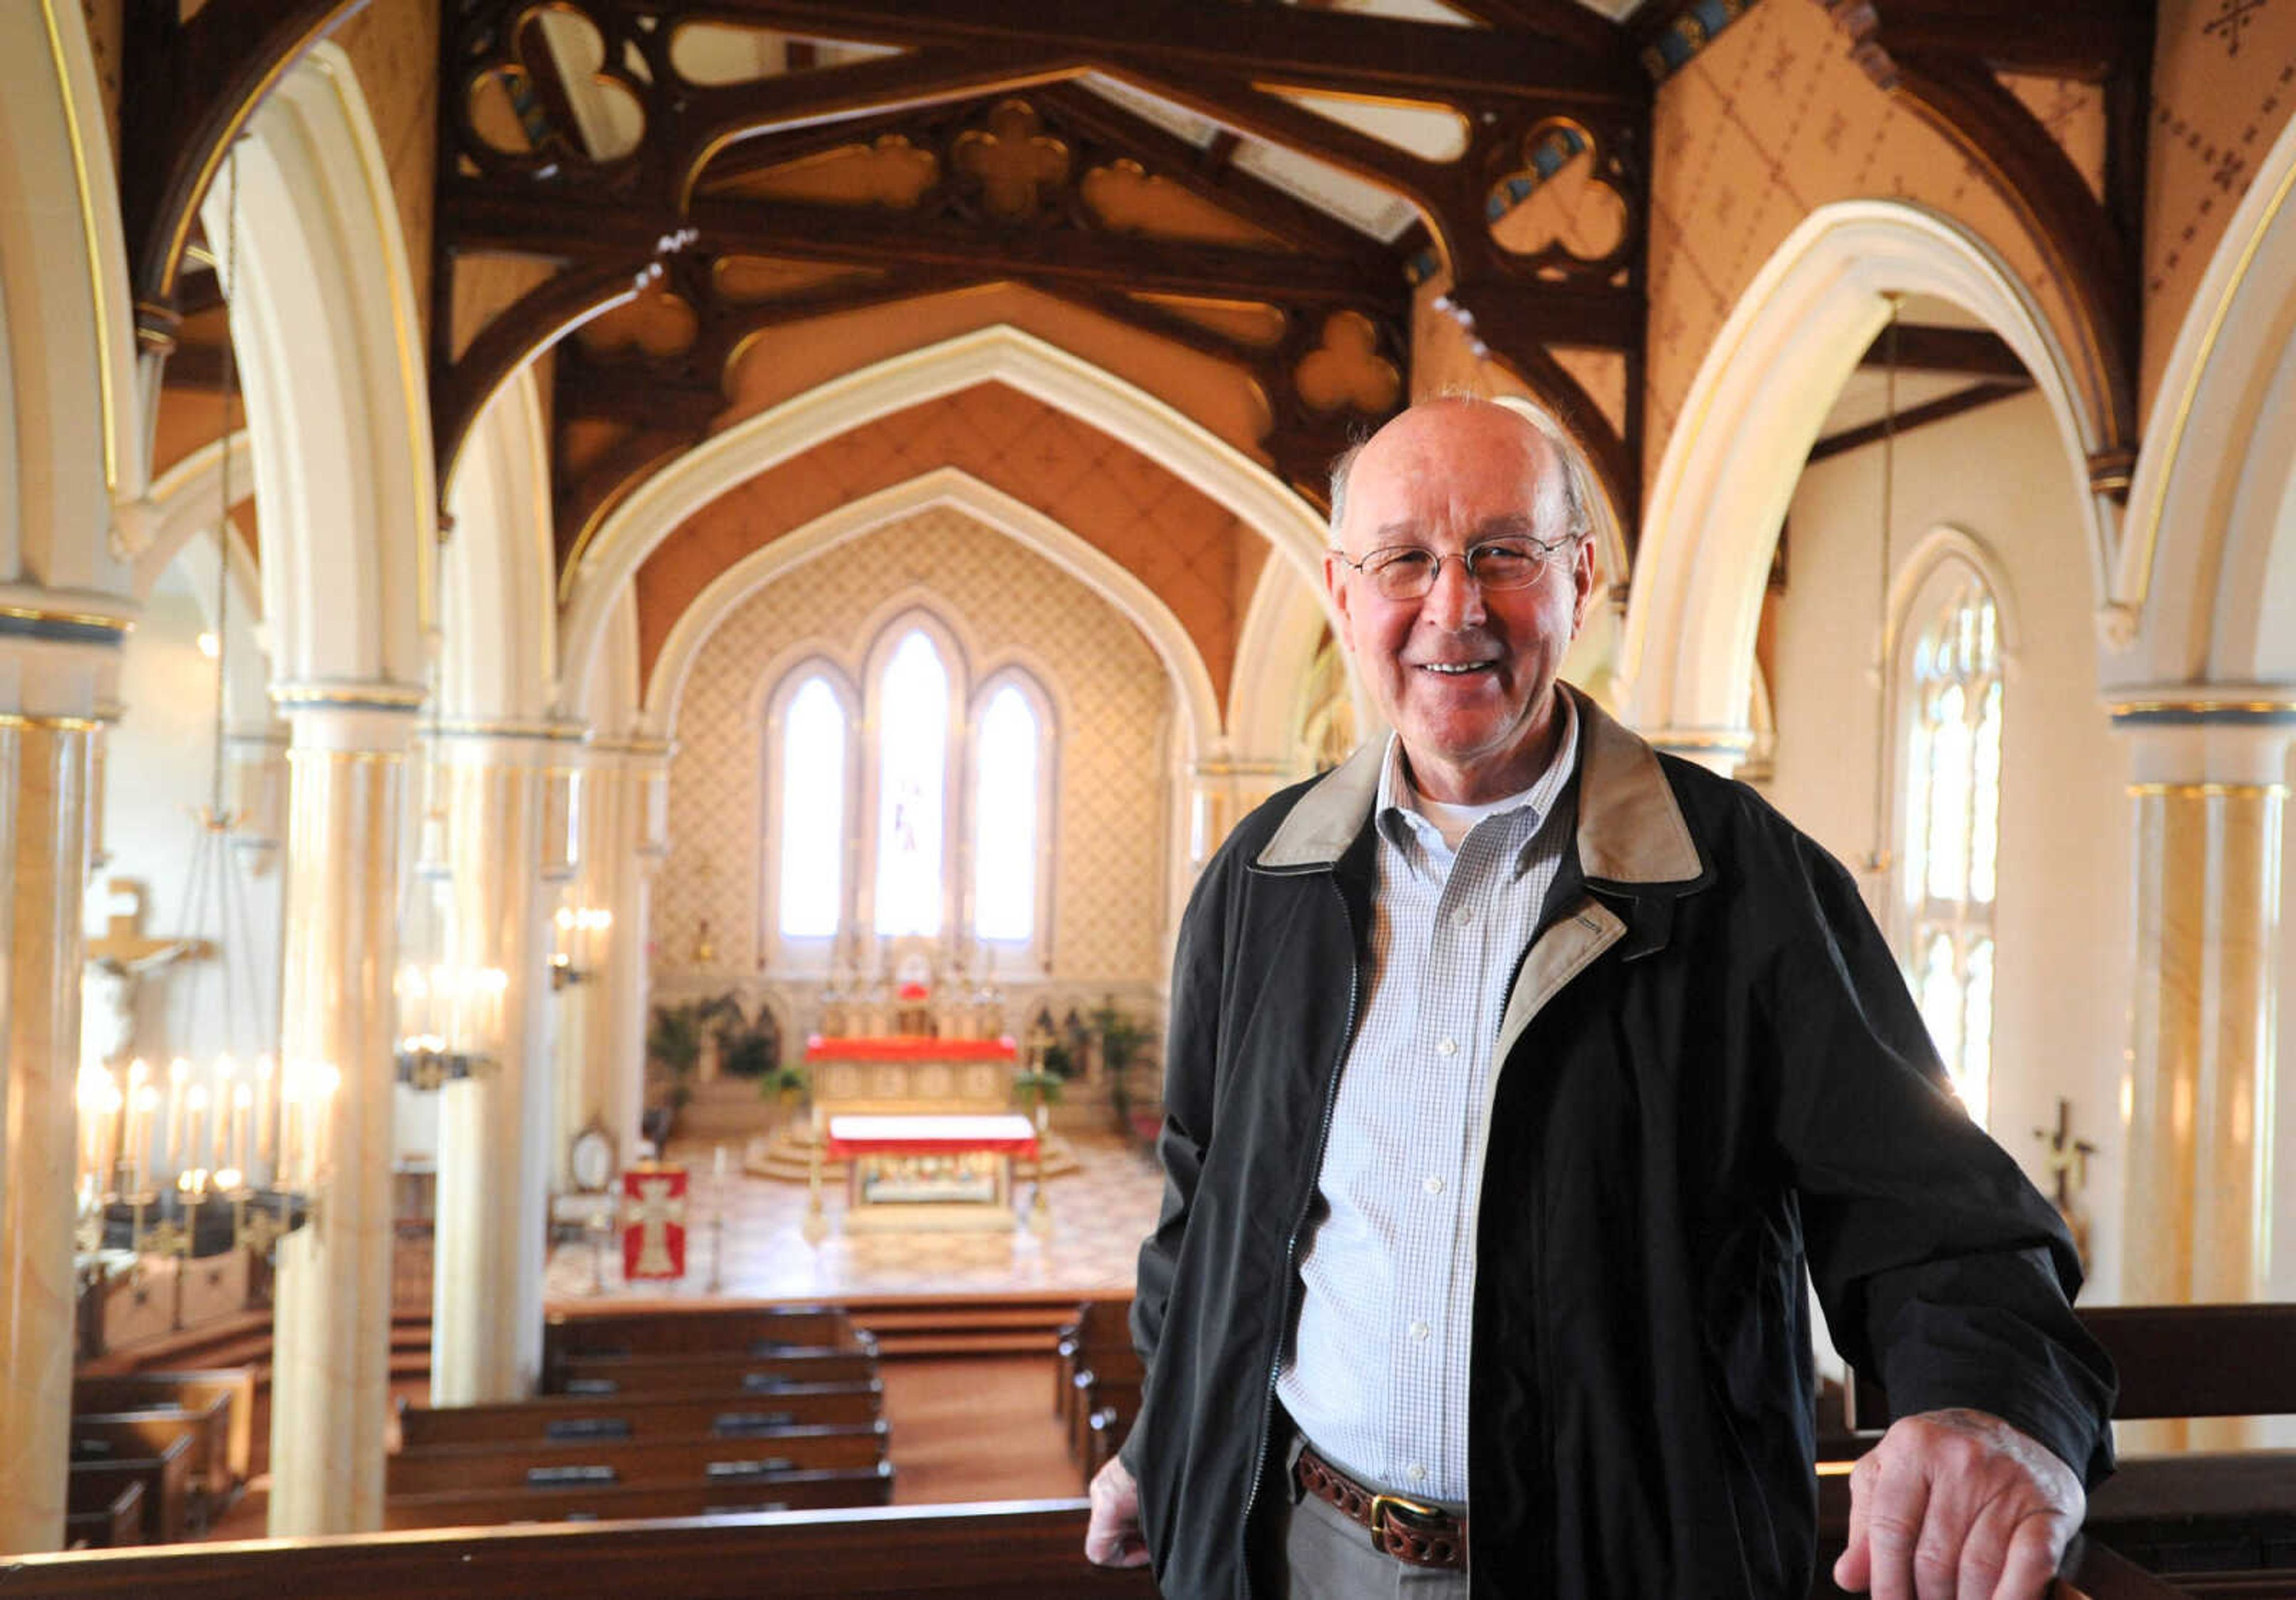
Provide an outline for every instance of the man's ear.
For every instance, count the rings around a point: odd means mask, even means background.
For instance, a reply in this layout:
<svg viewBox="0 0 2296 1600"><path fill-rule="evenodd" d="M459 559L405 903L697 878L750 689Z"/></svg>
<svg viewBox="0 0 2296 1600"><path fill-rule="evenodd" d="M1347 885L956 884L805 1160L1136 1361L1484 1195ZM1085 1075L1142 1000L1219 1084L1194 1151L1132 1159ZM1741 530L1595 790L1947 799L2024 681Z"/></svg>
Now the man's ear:
<svg viewBox="0 0 2296 1600"><path fill-rule="evenodd" d="M1327 550L1324 555L1323 569L1325 590L1339 621L1335 635L1342 648L1351 652L1353 648L1349 593L1344 579L1348 570L1334 554Z"/></svg>
<svg viewBox="0 0 2296 1600"><path fill-rule="evenodd" d="M1574 637L1583 627L1595 589L1595 539L1591 532L1580 537L1575 544L1572 554L1571 579L1573 589L1573 611L1572 634Z"/></svg>

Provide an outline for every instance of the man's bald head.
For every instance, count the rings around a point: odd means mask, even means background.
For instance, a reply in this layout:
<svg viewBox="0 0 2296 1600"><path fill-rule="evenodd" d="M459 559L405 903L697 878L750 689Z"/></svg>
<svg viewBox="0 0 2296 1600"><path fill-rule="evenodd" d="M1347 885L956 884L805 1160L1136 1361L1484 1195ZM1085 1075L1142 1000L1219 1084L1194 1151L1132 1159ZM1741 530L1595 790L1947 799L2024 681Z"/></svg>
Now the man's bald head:
<svg viewBox="0 0 2296 1600"><path fill-rule="evenodd" d="M1592 533L1591 508L1595 490L1590 470L1578 446L1544 414L1472 395L1447 393L1414 404L1369 436L1354 443L1332 462L1329 481L1329 526L1333 545L1341 545L1350 479L1360 456L1391 429L1405 424L1416 429L1437 420L1441 413L1475 413L1475 421L1516 426L1535 439L1546 464L1562 468L1538 474L1538 504L1529 508L1536 518L1538 538L1548 541L1580 538Z"/></svg>

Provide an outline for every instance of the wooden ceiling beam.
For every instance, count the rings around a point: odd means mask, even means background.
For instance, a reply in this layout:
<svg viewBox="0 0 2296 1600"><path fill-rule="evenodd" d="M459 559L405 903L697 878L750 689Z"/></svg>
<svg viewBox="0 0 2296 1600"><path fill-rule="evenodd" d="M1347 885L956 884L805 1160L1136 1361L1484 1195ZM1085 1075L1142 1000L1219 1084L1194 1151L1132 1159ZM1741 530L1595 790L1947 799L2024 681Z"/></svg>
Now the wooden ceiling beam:
<svg viewBox="0 0 2296 1600"><path fill-rule="evenodd" d="M1598 50L1551 38L1349 12L1324 12L1292 6L1211 6L1196 0L1105 0L1053 11L1013 5L1010 0L701 0L677 8L679 18L776 29L818 37L906 47L997 45L1065 54L1092 62L1128 62L1184 75L1249 64L1256 77L1292 88L1435 101L1647 105L1652 91L1620 29ZM614 9L633 15L660 15L662 0L607 0Z"/></svg>
<svg viewBox="0 0 2296 1600"><path fill-rule="evenodd" d="M1963 374L1982 378L2026 379L2030 375L2022 361L2005 341L1989 330L1901 323L1896 329L1895 365L1902 372ZM1874 340L1861 359L1861 365L1874 370L1891 365L1890 332L1886 330Z"/></svg>
<svg viewBox="0 0 2296 1600"><path fill-rule="evenodd" d="M1891 51L1964 54L2010 70L2098 81L2118 60L2151 50L2156 6L2148 0L1855 0L1855 6L1875 17Z"/></svg>
<svg viewBox="0 0 2296 1600"><path fill-rule="evenodd" d="M1964 389L1899 412L1894 419L1879 420L1819 439L1812 447L1805 464L1815 464L1831 457L1881 442L1893 431L1899 439L1911 431L1960 416L1984 406L2026 392L2035 386L2030 376L2022 374L2013 379L1986 379Z"/></svg>
<svg viewBox="0 0 2296 1600"><path fill-rule="evenodd" d="M1023 229L968 225L900 212L702 195L687 210L692 248L705 254L759 256L890 269L932 268L972 278L1004 277L1226 299L1278 299L1312 304L1350 303L1395 293L1396 283L1355 265L1308 256L1070 229ZM650 252L664 229L661 218L567 195L518 193L459 184L440 195L439 215L462 251L519 251L568 260L611 259Z"/></svg>
<svg viewBox="0 0 2296 1600"><path fill-rule="evenodd" d="M201 205L234 140L288 68L367 0L238 0L206 7L188 23L179 21L177 0L132 0L126 19L122 70L120 193L139 339L145 348L164 353L172 346L180 318L176 299L179 274Z"/></svg>
<svg viewBox="0 0 2296 1600"><path fill-rule="evenodd" d="M1231 159L1241 140L1231 131L1222 128L1209 147L1200 149L1079 86L1070 84L1040 90L1036 98L1056 117L1133 154L1148 172L1180 185L1202 199L1306 250L1356 261L1368 272L1383 270L1393 252L1341 221L1234 167Z"/></svg>
<svg viewBox="0 0 2296 1600"><path fill-rule="evenodd" d="M1447 0L1454 8L1469 13L1494 29L1536 36L1565 44L1591 55L1606 56L1617 50L1627 31L1620 23L1613 22L1572 0Z"/></svg>

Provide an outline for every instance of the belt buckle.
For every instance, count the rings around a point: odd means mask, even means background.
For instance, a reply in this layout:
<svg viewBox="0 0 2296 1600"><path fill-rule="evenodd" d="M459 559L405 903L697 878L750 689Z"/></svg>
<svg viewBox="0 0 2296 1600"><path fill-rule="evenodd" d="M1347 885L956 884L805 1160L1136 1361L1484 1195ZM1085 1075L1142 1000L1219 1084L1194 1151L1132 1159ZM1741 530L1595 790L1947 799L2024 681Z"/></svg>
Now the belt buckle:
<svg viewBox="0 0 2296 1600"><path fill-rule="evenodd" d="M1440 1507L1416 1502L1398 1495L1376 1492L1372 1497L1367 1515L1369 1529L1374 1547L1382 1554L1390 1554L1382 1541L1386 1520L1399 1511L1407 1517L1423 1523L1434 1523L1445 1515Z"/></svg>

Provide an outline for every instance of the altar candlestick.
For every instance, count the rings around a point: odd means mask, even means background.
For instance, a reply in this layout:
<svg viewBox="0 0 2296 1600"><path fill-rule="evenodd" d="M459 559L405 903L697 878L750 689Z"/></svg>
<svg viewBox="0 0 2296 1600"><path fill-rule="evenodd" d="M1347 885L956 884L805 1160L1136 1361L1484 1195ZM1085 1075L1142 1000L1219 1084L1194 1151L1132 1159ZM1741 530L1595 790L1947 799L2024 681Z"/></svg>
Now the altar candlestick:
<svg viewBox="0 0 2296 1600"><path fill-rule="evenodd" d="M166 1116L165 1159L169 1170L180 1170L183 1156L183 1126L185 1091L190 1072L188 1059L179 1056L171 1061L168 1069L168 1085Z"/></svg>
<svg viewBox="0 0 2296 1600"><path fill-rule="evenodd" d="M183 1165L186 1168L202 1167L208 1162L204 1136L208 1130L210 1094L207 1085L195 1083L189 1086L183 1096L184 1106L184 1120L185 1131Z"/></svg>
<svg viewBox="0 0 2296 1600"><path fill-rule="evenodd" d="M249 1085L242 1082L232 1085L231 1094L231 1130L226 1144L226 1166L244 1173L252 1164L252 1153L250 1147L250 1123L252 1116L253 1093Z"/></svg>
<svg viewBox="0 0 2296 1600"><path fill-rule="evenodd" d="M277 1128L276 1069L273 1057L266 1054L258 1056L257 1063L257 1100L255 1122L258 1157L265 1162L273 1164L275 1179Z"/></svg>
<svg viewBox="0 0 2296 1600"><path fill-rule="evenodd" d="M148 1156L158 1101L158 1091L150 1083L138 1083L132 1092L128 1141L133 1186L139 1194L145 1185Z"/></svg>

